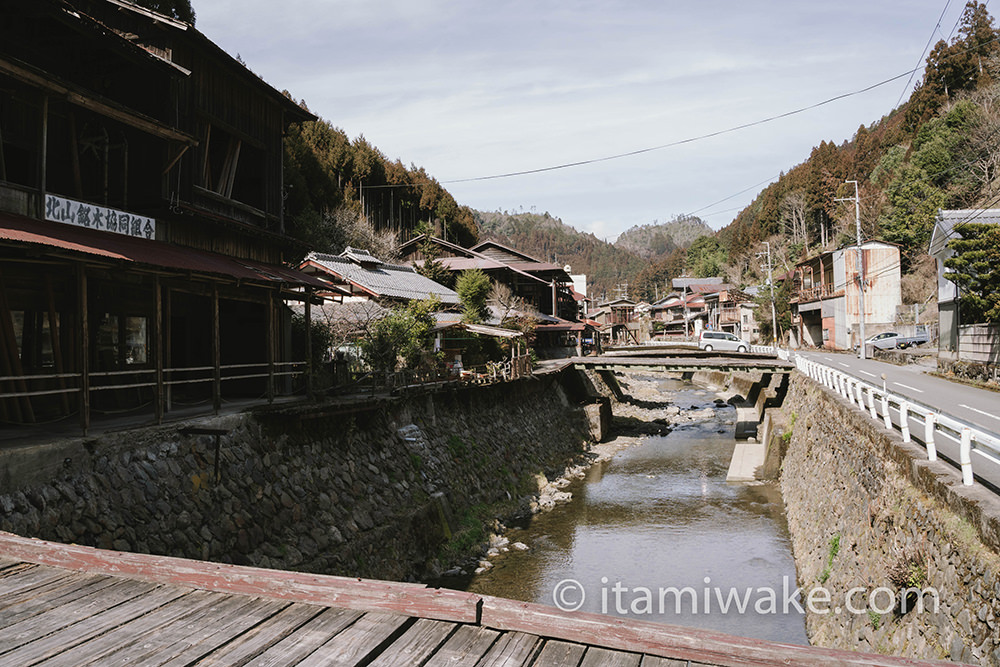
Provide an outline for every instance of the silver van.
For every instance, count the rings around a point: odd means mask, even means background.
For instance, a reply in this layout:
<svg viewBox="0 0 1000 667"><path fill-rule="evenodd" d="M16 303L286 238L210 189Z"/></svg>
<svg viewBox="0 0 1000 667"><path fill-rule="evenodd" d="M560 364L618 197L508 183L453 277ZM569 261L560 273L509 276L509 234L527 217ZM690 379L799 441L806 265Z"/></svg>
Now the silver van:
<svg viewBox="0 0 1000 667"><path fill-rule="evenodd" d="M707 351L735 351L741 353L745 353L749 351L750 345L745 341L730 333L718 331L706 331L701 332L698 344L699 349Z"/></svg>

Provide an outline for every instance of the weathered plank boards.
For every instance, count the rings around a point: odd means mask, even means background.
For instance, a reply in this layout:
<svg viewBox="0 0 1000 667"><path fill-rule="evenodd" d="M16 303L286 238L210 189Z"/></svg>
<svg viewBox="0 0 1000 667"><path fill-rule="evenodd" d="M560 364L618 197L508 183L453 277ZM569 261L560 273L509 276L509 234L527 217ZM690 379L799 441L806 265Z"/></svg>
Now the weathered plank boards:
<svg viewBox="0 0 1000 667"><path fill-rule="evenodd" d="M131 664L163 667L237 665L261 667L295 664L311 667L331 665L388 667L421 664L431 667L468 664L484 667L573 666L652 667L772 665L931 665L922 661L778 644L707 631L582 613L569 613L545 606L467 594L437 597L421 586L308 575L98 550L0 535L0 667L24 667L28 665ZM476 611L471 622L430 618L462 612L471 600ZM314 602L318 598L344 600L363 609ZM29 553L39 564L24 564L21 553ZM283 595L273 591L286 585ZM259 595L261 588L275 594Z"/></svg>
<svg viewBox="0 0 1000 667"><path fill-rule="evenodd" d="M476 623L478 597L466 592L427 588L420 584L388 582L228 565L170 557L100 550L77 545L63 545L0 532L0 555L69 570L122 576L160 583L174 583L202 590L277 598L364 611L385 610L410 616L457 622Z"/></svg>

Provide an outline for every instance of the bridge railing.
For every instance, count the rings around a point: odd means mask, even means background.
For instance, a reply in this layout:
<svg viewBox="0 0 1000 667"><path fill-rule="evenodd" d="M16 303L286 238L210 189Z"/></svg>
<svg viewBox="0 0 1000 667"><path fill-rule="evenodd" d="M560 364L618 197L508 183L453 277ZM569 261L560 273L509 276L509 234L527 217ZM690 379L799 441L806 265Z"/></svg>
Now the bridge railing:
<svg viewBox="0 0 1000 667"><path fill-rule="evenodd" d="M773 355L783 360L789 360L789 351L781 348L776 349L772 346L751 345L751 351L752 353Z"/></svg>
<svg viewBox="0 0 1000 667"><path fill-rule="evenodd" d="M836 392L863 411L869 413L872 419L882 421L886 430L899 430L904 442L919 441L926 447L928 460L933 461L938 459L937 444L939 440L946 439L958 445L958 465L961 469L964 485L972 485L974 481L972 458L973 451L996 464L1000 464L1000 438L940 411L906 397L894 394L885 388L861 380L824 364L797 355L795 363L798 369L810 378ZM918 436L922 429L923 438Z"/></svg>

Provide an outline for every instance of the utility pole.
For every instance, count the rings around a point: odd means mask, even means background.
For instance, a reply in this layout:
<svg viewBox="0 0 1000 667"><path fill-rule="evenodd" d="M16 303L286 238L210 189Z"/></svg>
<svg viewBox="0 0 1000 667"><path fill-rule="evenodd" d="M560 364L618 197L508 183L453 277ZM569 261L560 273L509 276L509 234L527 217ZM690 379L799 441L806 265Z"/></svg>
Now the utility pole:
<svg viewBox="0 0 1000 667"><path fill-rule="evenodd" d="M865 339L865 312L864 289L865 279L864 275L862 241L860 225L860 200L857 180L850 180L845 183L854 185L855 193L854 198L847 198L835 199L835 201L853 201L855 206L857 253L856 257L858 282L859 308L859 334L860 338L859 349L859 355L861 359L866 359Z"/></svg>
<svg viewBox="0 0 1000 667"><path fill-rule="evenodd" d="M772 315L772 345L776 353L778 348L777 339L776 312L775 306L774 283L773 284L772 268L770 246L769 242L764 241L763 243L766 247L766 251L768 271L768 280L770 287L771 315ZM759 256L764 253L758 253Z"/></svg>

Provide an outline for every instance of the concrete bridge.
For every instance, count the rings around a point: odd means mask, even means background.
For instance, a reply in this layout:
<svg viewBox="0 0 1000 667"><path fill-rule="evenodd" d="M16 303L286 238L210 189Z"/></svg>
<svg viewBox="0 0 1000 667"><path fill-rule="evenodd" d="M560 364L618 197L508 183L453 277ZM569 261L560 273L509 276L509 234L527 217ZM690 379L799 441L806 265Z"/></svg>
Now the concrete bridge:
<svg viewBox="0 0 1000 667"><path fill-rule="evenodd" d="M675 349L653 350L641 347L594 357L574 357L564 361L568 364L572 364L575 368L602 371L640 371L692 373L702 371L735 372L789 373L796 368L793 363L765 355L695 351Z"/></svg>
<svg viewBox="0 0 1000 667"><path fill-rule="evenodd" d="M596 666L647 667L779 665L830 666L838 665L913 666L940 664L902 658L775 643L702 630L582 613L564 612L552 607L412 584L358 579L245 567L60 544L0 532L0 666L108 664L162 665L389 665Z"/></svg>

